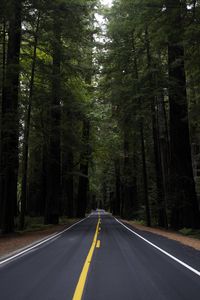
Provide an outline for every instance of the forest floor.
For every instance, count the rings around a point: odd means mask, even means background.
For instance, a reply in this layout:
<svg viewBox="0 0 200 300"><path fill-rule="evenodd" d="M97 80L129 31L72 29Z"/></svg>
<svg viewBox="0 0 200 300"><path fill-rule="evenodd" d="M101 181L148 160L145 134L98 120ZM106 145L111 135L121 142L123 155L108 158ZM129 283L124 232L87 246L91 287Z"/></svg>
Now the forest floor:
<svg viewBox="0 0 200 300"><path fill-rule="evenodd" d="M197 249L195 250L200 250L200 239L198 238L191 237L187 236L184 235L179 232L168 230L156 228L148 227L145 226L137 223L138 222L133 221L129 221L123 220L123 222L129 224L139 230L149 232L166 237L173 240L177 241L183 244L191 247ZM183 231L184 233L184 230Z"/></svg>
<svg viewBox="0 0 200 300"><path fill-rule="evenodd" d="M0 236L0 259L11 254L12 253L20 249L38 241L45 238L50 235L65 229L73 224L79 220L75 219L69 219L60 225L52 226L47 228L45 227L41 229L36 229L36 232L33 227L33 229L22 232L18 232L5 236ZM173 232L173 231L155 228L150 228L140 224L134 221L130 221L122 220L124 222L131 225L137 229L149 232L166 237L170 239L175 240L183 244L194 248L200 251L200 239L190 237L182 235L178 232Z"/></svg>
<svg viewBox="0 0 200 300"><path fill-rule="evenodd" d="M0 235L0 259L11 254L12 253L30 245L31 244L43 239L53 234L61 231L69 227L73 224L79 220L77 219L68 219L68 220L59 225L43 226L40 225L41 229L26 229L28 230L22 232L18 231L12 234L6 235Z"/></svg>

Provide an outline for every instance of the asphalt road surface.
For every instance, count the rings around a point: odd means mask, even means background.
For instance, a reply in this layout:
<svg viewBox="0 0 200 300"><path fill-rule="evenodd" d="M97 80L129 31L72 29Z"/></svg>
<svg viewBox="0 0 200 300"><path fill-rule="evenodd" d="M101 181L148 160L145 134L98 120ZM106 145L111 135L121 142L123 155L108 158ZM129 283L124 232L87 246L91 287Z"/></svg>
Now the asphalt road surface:
<svg viewBox="0 0 200 300"><path fill-rule="evenodd" d="M0 264L0 300L7 300L89 300L200 300L200 252L163 237L157 235L136 230L131 227L126 228L111 216L102 212L92 215L60 235L9 261Z"/></svg>

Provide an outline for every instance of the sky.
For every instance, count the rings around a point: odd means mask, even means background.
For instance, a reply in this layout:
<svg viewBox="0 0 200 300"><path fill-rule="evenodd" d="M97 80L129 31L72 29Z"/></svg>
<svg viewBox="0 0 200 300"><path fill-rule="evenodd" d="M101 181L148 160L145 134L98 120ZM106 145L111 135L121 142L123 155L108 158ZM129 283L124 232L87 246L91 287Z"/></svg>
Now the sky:
<svg viewBox="0 0 200 300"><path fill-rule="evenodd" d="M105 21L102 15L100 14L95 14L95 16L99 26L103 28L101 29L103 29ZM100 0L101 4L104 5L111 7L112 5L113 0Z"/></svg>
<svg viewBox="0 0 200 300"><path fill-rule="evenodd" d="M111 6L112 4L112 0L101 0L101 3L105 5Z"/></svg>
<svg viewBox="0 0 200 300"><path fill-rule="evenodd" d="M102 15L100 14L95 14L95 16L99 26L103 29L101 30L105 30L105 21ZM101 4L105 5L109 7L111 7L113 2L113 0L100 0ZM99 37L96 39L99 40ZM100 39L101 41L101 38Z"/></svg>

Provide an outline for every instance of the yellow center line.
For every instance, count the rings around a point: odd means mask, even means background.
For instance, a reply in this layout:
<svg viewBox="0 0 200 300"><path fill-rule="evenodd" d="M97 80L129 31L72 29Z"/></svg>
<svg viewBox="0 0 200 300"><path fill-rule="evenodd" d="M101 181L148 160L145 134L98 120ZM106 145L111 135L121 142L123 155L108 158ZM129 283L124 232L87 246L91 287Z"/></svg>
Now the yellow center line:
<svg viewBox="0 0 200 300"><path fill-rule="evenodd" d="M82 271L79 278L78 284L77 284L73 298L73 300L81 300L83 293L85 284L87 277L87 276L92 259L93 254L97 243L97 238L99 230L100 220L98 217L98 221L95 233L92 244L87 257L84 264Z"/></svg>
<svg viewBox="0 0 200 300"><path fill-rule="evenodd" d="M100 248L100 240L98 240L96 246L96 248Z"/></svg>

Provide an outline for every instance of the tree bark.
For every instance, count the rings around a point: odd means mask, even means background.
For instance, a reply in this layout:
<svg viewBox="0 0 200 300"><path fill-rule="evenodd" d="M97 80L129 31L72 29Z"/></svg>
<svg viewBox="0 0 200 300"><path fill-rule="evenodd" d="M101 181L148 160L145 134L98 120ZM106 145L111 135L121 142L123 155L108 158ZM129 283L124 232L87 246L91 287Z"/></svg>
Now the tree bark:
<svg viewBox="0 0 200 300"><path fill-rule="evenodd" d="M3 51L2 56L2 73L1 90L1 95L3 95L3 91L5 88L5 77L6 59L6 21L4 16L3 21L3 29L2 27L3 32L2 51ZM1 96L0 105L0 136L1 138L2 126L2 98ZM0 198L0 221L2 218L2 208L3 210L2 203L2 197L1 197ZM2 175L0 171L0 197L1 195L2 187ZM2 143L0 143L0 156L1 158L2 148Z"/></svg>
<svg viewBox="0 0 200 300"><path fill-rule="evenodd" d="M61 112L60 101L61 79L60 69L61 61L61 29L59 17L59 10L55 9L53 19L53 38L52 42L53 54L53 63L52 86L52 96L50 106L50 131L48 155L47 178L47 189L45 209L45 218L44 220L45 224L58 224L59 222L60 201L61 193L61 161L60 138L61 133L60 130Z"/></svg>
<svg viewBox="0 0 200 300"><path fill-rule="evenodd" d="M153 143L154 151L155 169L156 179L157 191L157 195L158 217L158 224L159 226L167 228L168 226L167 219L167 215L165 201L165 196L164 183L163 174L164 170L162 168L161 156L160 145L160 141L159 124L157 121L156 101L156 97L152 94L154 93L153 89L155 89L155 77L152 73L152 62L149 38L148 28L146 25L145 34L145 39L147 55L147 62L149 77L149 90L151 110L152 120L152 125Z"/></svg>
<svg viewBox="0 0 200 300"><path fill-rule="evenodd" d="M21 203L20 224L20 230L24 229L25 216L26 212L27 200L27 184L28 166L28 162L29 140L30 124L31 118L32 102L33 94L34 82L35 74L35 70L37 51L38 39L38 35L40 19L40 11L38 14L35 32L34 35L34 45L32 62L31 73L30 84L29 97L28 104L27 115L25 123L24 136L23 145L22 166L22 172L21 193Z"/></svg>
<svg viewBox="0 0 200 300"><path fill-rule="evenodd" d="M63 210L65 214L66 215L70 218L74 218L74 184L73 167L74 157L73 152L70 148L70 150L65 150L65 153L63 153L62 166L62 192Z"/></svg>
<svg viewBox="0 0 200 300"><path fill-rule="evenodd" d="M80 165L80 172L78 188L77 205L77 217L80 218L85 216L87 205L88 194L89 182L88 178L89 158L90 152L89 147L90 127L90 123L88 120L84 120L83 123L83 134L82 132L83 137L83 141L85 145L85 150L82 154L81 153L82 157Z"/></svg>
<svg viewBox="0 0 200 300"><path fill-rule="evenodd" d="M121 181L120 166L120 162L119 160L115 160L114 164L115 170L115 198L113 210L113 214L119 216L120 216L121 197Z"/></svg>
<svg viewBox="0 0 200 300"><path fill-rule="evenodd" d="M163 201L162 205L164 205L164 210L161 210L161 212L160 216L162 219L163 224L159 223L167 229L168 227L168 217L167 212L169 197L169 145L168 128L166 112L165 108L164 97L163 93L161 93L157 98L157 107L158 109L157 114L157 118L156 122L158 123L159 133L159 157L161 165L162 173L163 196Z"/></svg>
<svg viewBox="0 0 200 300"><path fill-rule="evenodd" d="M149 201L148 188L147 168L146 167L146 154L145 149L144 132L144 128L143 117L140 117L139 126L140 138L141 148L142 168L144 191L144 201L145 205L146 221L147 226L151 226L151 218ZM138 66L136 53L134 35L132 38L132 44L134 55L134 78L138 81L139 81ZM140 115L142 113L141 110L142 106L141 99L139 96L138 101L139 107L139 111ZM139 86L138 88L138 93L139 91Z"/></svg>
<svg viewBox="0 0 200 300"><path fill-rule="evenodd" d="M182 43L182 23L180 7L180 0L166 0L168 28L168 56L169 78L170 129L170 135L171 171L171 192L172 196L171 211L171 226L177 229L185 227L195 228L200 226L200 219L193 174L191 154L190 136L189 132L188 113L186 86L186 81L184 61L184 49Z"/></svg>
<svg viewBox="0 0 200 300"><path fill-rule="evenodd" d="M140 126L140 130L141 146L142 160L143 174L144 192L145 207L146 215L146 225L150 227L151 225L151 221L150 208L149 203L148 188L148 184L146 164L146 155L145 150L144 133L143 123L141 120Z"/></svg>
<svg viewBox="0 0 200 300"><path fill-rule="evenodd" d="M124 127L124 159L123 174L123 178L122 185L123 185L122 189L123 205L122 216L128 219L129 219L133 218L134 210L134 201L136 201L135 197L136 195L136 186L134 186L133 171L132 169L133 163L132 157L130 149L130 137L128 133L128 126L129 120L128 118L125 122Z"/></svg>
<svg viewBox="0 0 200 300"><path fill-rule="evenodd" d="M3 89L2 100L2 131L1 140L2 144L1 159L2 185L1 198L2 196L2 211L1 228L4 233L12 232L14 229L14 216L17 205L17 188L18 166L18 136L19 132L18 115L18 100L19 78L19 61L21 37L21 1L16 1L12 0L10 4L11 12L9 22L8 42L6 71L5 80L5 85Z"/></svg>
<svg viewBox="0 0 200 300"><path fill-rule="evenodd" d="M74 156L72 151L68 153L68 166L69 172L66 184L67 188L67 196L68 210L67 214L69 218L73 218L74 216L74 177L72 173L73 172L73 168Z"/></svg>

